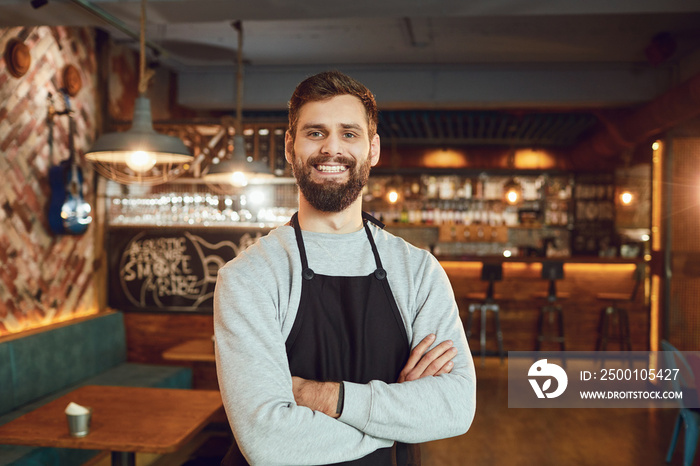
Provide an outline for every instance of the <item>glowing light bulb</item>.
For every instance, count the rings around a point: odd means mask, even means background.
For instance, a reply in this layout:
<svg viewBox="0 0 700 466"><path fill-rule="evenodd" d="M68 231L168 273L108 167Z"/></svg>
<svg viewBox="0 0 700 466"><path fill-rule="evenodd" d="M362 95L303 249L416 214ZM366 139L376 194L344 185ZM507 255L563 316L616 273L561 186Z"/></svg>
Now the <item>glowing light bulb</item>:
<svg viewBox="0 0 700 466"><path fill-rule="evenodd" d="M506 195L507 202L511 204L513 204L517 203L519 197L517 191L513 190L509 190Z"/></svg>
<svg viewBox="0 0 700 466"><path fill-rule="evenodd" d="M240 187L247 186L248 182L247 176L242 172L237 171L231 174L231 184L235 186Z"/></svg>
<svg viewBox="0 0 700 466"><path fill-rule="evenodd" d="M265 193L259 189L255 190L254 190L249 193L249 198L251 205L255 206L259 206L263 204L265 202L266 198Z"/></svg>
<svg viewBox="0 0 700 466"><path fill-rule="evenodd" d="M396 203L398 200L398 193L394 190L393 190L388 193L388 199L391 204Z"/></svg>
<svg viewBox="0 0 700 466"><path fill-rule="evenodd" d="M659 149L660 145L658 141L657 141L652 144L652 149L655 151Z"/></svg>
<svg viewBox="0 0 700 466"><path fill-rule="evenodd" d="M156 162L155 156L151 153L146 152L142 151L135 151L130 154L126 160L126 165L132 170L137 173L144 173L150 170L155 166Z"/></svg>
<svg viewBox="0 0 700 466"><path fill-rule="evenodd" d="M620 196L621 201L624 205L628 205L632 202L633 198L633 195L629 192L625 191L627 192L623 192Z"/></svg>
<svg viewBox="0 0 700 466"><path fill-rule="evenodd" d="M512 256L512 252L509 250L504 250L503 252L503 256L507 258Z"/></svg>
<svg viewBox="0 0 700 466"><path fill-rule="evenodd" d="M643 234L641 237L642 241L649 241L650 237L648 234Z"/></svg>

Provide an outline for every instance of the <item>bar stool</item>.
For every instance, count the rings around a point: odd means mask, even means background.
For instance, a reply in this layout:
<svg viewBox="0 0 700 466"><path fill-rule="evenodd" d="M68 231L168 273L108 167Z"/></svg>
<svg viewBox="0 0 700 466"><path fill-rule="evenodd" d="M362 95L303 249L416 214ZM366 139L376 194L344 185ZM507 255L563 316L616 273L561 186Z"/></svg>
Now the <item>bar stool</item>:
<svg viewBox="0 0 700 466"><path fill-rule="evenodd" d="M562 351L565 351L564 318L562 308L558 300L570 297L569 293L561 292L557 293L556 286L556 280L564 279L563 263L558 261L543 261L541 277L549 282L548 292L534 293L535 298L546 299L547 303L541 307L541 311L538 321L538 335L536 343L536 351L540 351L541 343L545 341L551 341L559 344ZM549 320L549 327L553 326L556 317L557 323L557 333L544 333L545 319Z"/></svg>
<svg viewBox="0 0 700 466"><path fill-rule="evenodd" d="M494 295L494 282L502 280L502 264L500 263L482 263L481 278L482 281L488 281L488 287L486 293L478 292L468 293L467 298L471 300L477 300L481 301L470 303L468 309L469 312L466 335L468 340L471 336L471 332L474 312L478 309L481 309L480 339L481 363L483 367L485 363L486 331L486 320L488 311L494 312L494 319L499 353L502 364L504 360L503 340L500 322L500 306L496 301Z"/></svg>
<svg viewBox="0 0 700 466"><path fill-rule="evenodd" d="M602 301L606 301L607 305L601 310L599 341L597 346L599 351L606 351L608 341L619 343L621 350L631 351L631 341L628 314L626 308L620 306L626 303L630 304L634 302L641 284L643 282L645 274L645 263L638 263L633 274L634 284L631 293L597 293L596 298ZM616 335L610 335L610 329L611 325L614 327L615 322L618 330Z"/></svg>

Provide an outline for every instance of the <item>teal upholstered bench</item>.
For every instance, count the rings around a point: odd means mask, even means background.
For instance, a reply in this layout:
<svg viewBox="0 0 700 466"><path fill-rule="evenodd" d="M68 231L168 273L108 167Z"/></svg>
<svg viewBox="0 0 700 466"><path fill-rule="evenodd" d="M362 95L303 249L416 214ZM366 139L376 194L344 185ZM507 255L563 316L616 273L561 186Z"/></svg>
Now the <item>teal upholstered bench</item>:
<svg viewBox="0 0 700 466"><path fill-rule="evenodd" d="M83 385L110 385L170 388L192 388L192 369L182 367L131 363L126 362L126 345L123 315L119 312L108 312L59 327L37 332L27 336L0 342L0 425L12 420ZM0 466L13 465L52 466L79 465L97 455L98 451L0 445Z"/></svg>

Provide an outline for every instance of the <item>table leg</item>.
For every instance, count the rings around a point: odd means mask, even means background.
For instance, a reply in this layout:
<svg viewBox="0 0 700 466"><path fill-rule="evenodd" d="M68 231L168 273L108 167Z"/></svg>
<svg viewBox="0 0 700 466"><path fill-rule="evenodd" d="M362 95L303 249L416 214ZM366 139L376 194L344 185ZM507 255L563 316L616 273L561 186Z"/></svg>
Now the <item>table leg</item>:
<svg viewBox="0 0 700 466"><path fill-rule="evenodd" d="M112 466L135 466L135 452L131 452L111 451L112 462L111 462Z"/></svg>

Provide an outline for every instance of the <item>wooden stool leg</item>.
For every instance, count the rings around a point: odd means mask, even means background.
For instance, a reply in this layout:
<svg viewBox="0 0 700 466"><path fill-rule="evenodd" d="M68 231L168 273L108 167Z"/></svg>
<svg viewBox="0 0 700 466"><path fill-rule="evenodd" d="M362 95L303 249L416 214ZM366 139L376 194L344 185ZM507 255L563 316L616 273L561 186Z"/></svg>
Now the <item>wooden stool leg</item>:
<svg viewBox="0 0 700 466"><path fill-rule="evenodd" d="M540 314L538 320L538 334L536 342L536 351L540 351L541 346L541 342L543 341L544 336L543 332L544 320L545 311L546 313L545 307L541 307Z"/></svg>
<svg viewBox="0 0 700 466"><path fill-rule="evenodd" d="M611 315L614 311L614 307L609 306L604 309L602 326L601 349L602 351L606 351L609 337Z"/></svg>
<svg viewBox="0 0 700 466"><path fill-rule="evenodd" d="M564 324L564 317L562 308L559 306L557 306L558 322L559 335L558 336L560 344L562 351L566 351L565 345Z"/></svg>
<svg viewBox="0 0 700 466"><path fill-rule="evenodd" d="M478 305L471 303L473 304L469 304L468 310L469 316L468 314L467 329L466 334L467 340L469 340L471 336L471 332L473 321L473 317L475 310L475 309Z"/></svg>
<svg viewBox="0 0 700 466"><path fill-rule="evenodd" d="M598 329L596 347L596 351L601 351L602 349L603 338L605 321L605 308L603 308L600 313L598 325Z"/></svg>
<svg viewBox="0 0 700 466"><path fill-rule="evenodd" d="M482 303L481 308L481 313L480 336L481 363L482 367L485 365L485 357L486 335L486 323L487 305Z"/></svg>
<svg viewBox="0 0 700 466"><path fill-rule="evenodd" d="M536 351L539 351L541 347L541 342L548 341L559 343L561 350L565 351L564 317L562 307L556 304L547 304L542 307L538 325L539 331L536 346ZM549 332L545 335L544 328L545 324L544 323L545 318L548 318L549 322Z"/></svg>
<svg viewBox="0 0 700 466"><path fill-rule="evenodd" d="M631 351L631 341L629 323L628 315L626 309L620 307L618 310L619 328L621 343L620 342L621 348L625 347L627 351Z"/></svg>
<svg viewBox="0 0 700 466"><path fill-rule="evenodd" d="M501 364L503 364L504 360L503 337L500 322L500 309L498 304L493 305L493 309L497 336L498 347Z"/></svg>

